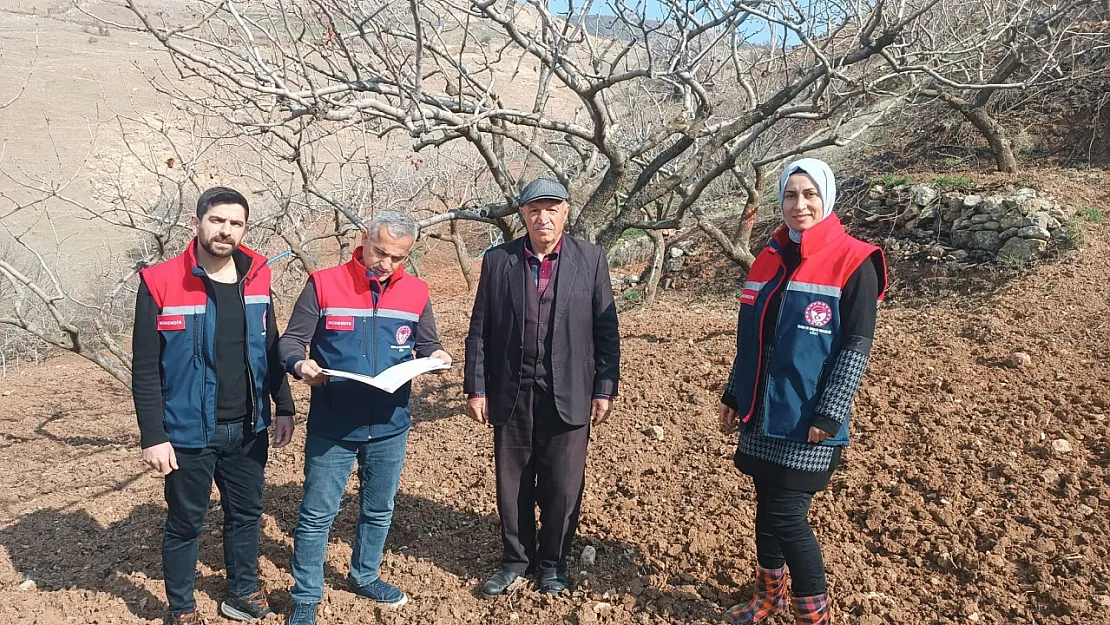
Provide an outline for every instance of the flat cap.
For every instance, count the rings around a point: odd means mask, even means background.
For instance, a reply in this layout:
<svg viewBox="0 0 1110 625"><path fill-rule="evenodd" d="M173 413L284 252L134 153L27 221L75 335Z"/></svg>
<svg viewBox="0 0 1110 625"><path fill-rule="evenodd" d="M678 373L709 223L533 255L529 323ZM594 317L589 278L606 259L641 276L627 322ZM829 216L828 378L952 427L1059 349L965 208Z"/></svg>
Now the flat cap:
<svg viewBox="0 0 1110 625"><path fill-rule="evenodd" d="M564 186L557 181L545 178L537 178L525 186L520 195L517 201L518 207L522 207L527 204L536 200L549 199L564 201L569 201L569 194Z"/></svg>

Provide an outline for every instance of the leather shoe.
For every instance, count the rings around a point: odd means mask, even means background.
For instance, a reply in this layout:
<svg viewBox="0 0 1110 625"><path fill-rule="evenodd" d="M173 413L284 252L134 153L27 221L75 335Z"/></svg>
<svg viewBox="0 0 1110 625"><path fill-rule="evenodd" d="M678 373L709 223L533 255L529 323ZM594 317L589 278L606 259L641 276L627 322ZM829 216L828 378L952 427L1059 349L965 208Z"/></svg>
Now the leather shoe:
<svg viewBox="0 0 1110 625"><path fill-rule="evenodd" d="M558 569L546 569L541 571L537 581L537 585L540 592L545 594L558 595L562 593L567 589L569 585L566 572Z"/></svg>
<svg viewBox="0 0 1110 625"><path fill-rule="evenodd" d="M486 598L493 598L505 594L521 576L517 572L505 569L499 569L487 579L480 589L480 594Z"/></svg>

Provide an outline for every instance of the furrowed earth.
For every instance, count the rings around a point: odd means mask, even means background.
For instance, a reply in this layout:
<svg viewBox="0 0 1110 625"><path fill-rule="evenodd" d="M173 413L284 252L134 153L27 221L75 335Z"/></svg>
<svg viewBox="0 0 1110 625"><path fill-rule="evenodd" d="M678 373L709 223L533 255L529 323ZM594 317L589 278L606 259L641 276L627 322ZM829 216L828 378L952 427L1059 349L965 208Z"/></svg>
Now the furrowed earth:
<svg viewBox="0 0 1110 625"><path fill-rule="evenodd" d="M980 269L979 281L947 279L928 265L896 264L892 269L893 292L880 312L872 362L853 414L853 443L829 489L815 499L811 520L824 549L835 623L898 624L1015 623L1075 625L1105 623L1110 606L1110 366L1110 320L1105 285L1109 232L1090 223L1084 248L1031 270ZM527 585L494 602L476 597L477 586L499 563L491 432L464 417L460 368L415 382L409 450L381 574L410 594L410 604L395 610L374 608L347 591L346 575L357 508L355 479L350 482L328 549L320 623L710 623L752 591L754 497L750 481L731 466L737 436L717 431L717 404L734 352L736 270L701 254L681 284L650 308L628 306L621 314L623 380L614 415L593 431L581 522L571 561L572 595L548 599ZM69 623L157 623L166 611L159 552L163 516L162 479L142 467L130 394L93 364L64 355L8 371L0 390L0 623L50 625ZM297 384L299 427L290 446L271 452L267 473L260 569L273 606L280 612L289 607L291 538L301 496L306 391ZM430 274L443 344L461 362L470 301L456 270L444 265ZM215 496L201 545L197 584L198 609L213 623L224 592L220 538L222 514ZM580 559L587 545L597 550L592 566ZM978 284L970 295L959 285Z"/></svg>

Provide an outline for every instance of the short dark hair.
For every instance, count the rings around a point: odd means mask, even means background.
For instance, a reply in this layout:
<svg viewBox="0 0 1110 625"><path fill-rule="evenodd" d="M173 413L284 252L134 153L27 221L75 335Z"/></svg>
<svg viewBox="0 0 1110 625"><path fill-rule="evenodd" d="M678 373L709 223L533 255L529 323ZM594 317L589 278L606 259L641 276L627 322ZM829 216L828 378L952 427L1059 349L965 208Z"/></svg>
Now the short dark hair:
<svg viewBox="0 0 1110 625"><path fill-rule="evenodd" d="M245 216L249 218L249 206L247 200L242 194L235 190L227 187L217 186L208 189L201 194L197 201L196 216L201 219L214 205L229 204L235 204L240 205L244 208Z"/></svg>

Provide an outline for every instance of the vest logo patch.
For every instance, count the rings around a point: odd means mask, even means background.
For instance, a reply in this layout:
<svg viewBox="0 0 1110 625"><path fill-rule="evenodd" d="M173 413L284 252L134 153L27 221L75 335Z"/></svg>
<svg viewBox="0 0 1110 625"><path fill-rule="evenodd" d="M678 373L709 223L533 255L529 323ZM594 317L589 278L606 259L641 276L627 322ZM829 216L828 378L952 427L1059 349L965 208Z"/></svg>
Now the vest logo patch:
<svg viewBox="0 0 1110 625"><path fill-rule="evenodd" d="M751 289L745 289L741 292L740 299L740 304L754 305L758 295L758 291Z"/></svg>
<svg viewBox="0 0 1110 625"><path fill-rule="evenodd" d="M354 316L327 316L325 319L325 330L342 331L354 331Z"/></svg>
<svg viewBox="0 0 1110 625"><path fill-rule="evenodd" d="M403 325L397 329L395 336L395 341L399 346L407 343L413 331L409 325Z"/></svg>
<svg viewBox="0 0 1110 625"><path fill-rule="evenodd" d="M804 311L804 316L806 323L813 327L820 328L830 323L832 319L832 310L829 304L823 301L816 301L809 304Z"/></svg>
<svg viewBox="0 0 1110 625"><path fill-rule="evenodd" d="M157 331L183 331L186 329L184 315L180 314L176 315L157 315Z"/></svg>

